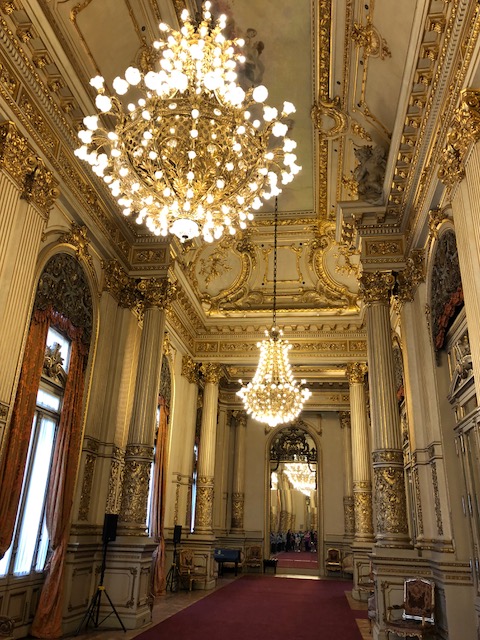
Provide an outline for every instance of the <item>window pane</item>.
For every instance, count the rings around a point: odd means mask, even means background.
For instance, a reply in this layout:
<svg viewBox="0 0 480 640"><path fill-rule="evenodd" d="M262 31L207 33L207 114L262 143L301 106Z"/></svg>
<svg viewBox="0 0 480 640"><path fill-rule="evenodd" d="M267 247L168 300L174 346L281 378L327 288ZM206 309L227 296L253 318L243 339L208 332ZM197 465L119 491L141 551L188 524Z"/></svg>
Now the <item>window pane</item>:
<svg viewBox="0 0 480 640"><path fill-rule="evenodd" d="M35 571L39 572L43 571L47 555L49 543L49 538L46 523L46 518L44 517L43 521L41 537L37 553L37 557L35 567Z"/></svg>
<svg viewBox="0 0 480 640"><path fill-rule="evenodd" d="M18 545L14 568L14 575L22 575L30 573L31 569L41 521L43 514L46 491L51 462L51 458L55 434L55 421L43 417L38 426L38 436L35 449L33 453L33 461L31 474L29 480Z"/></svg>
<svg viewBox="0 0 480 640"><path fill-rule="evenodd" d="M71 342L60 333L53 328L49 328L48 332L47 337L46 345L51 348L56 343L60 345L60 353L63 360L62 366L65 371L68 372L70 354Z"/></svg>
<svg viewBox="0 0 480 640"><path fill-rule="evenodd" d="M48 409L54 411L58 411L60 407L60 403L61 401L60 397L41 389L39 389L37 396L37 405Z"/></svg>
<svg viewBox="0 0 480 640"><path fill-rule="evenodd" d="M8 571L9 564L12 552L13 545L11 545L9 549L6 552L4 556L0 561L0 577L2 577L6 575Z"/></svg>

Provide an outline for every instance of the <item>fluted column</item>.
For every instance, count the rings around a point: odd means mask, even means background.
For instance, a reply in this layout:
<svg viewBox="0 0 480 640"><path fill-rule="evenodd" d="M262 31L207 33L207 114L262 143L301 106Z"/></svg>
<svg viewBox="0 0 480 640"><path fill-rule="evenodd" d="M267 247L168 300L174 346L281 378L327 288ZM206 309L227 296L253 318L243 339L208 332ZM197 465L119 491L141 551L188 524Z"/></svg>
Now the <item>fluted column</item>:
<svg viewBox="0 0 480 640"><path fill-rule="evenodd" d="M0 380L0 459L5 439L3 438L13 403L18 364L22 356L22 348L31 310L31 297L40 244L49 218L49 212L59 194L58 185L51 172L47 171L41 159L37 157L27 141L12 122L2 122L0 126L0 324L0 361L3 365Z"/></svg>
<svg viewBox="0 0 480 640"><path fill-rule="evenodd" d="M350 385L350 391L352 451L354 508L355 512L355 541L368 540L373 540L372 499L370 446L369 442L366 394L364 382L367 366L363 363L353 363L347 366L347 374Z"/></svg>
<svg viewBox="0 0 480 640"><path fill-rule="evenodd" d="M245 454L246 434L247 416L246 412L239 412L236 420L235 443L235 450L233 480L232 505L232 516L231 527L232 531L243 531L244 525L245 480Z"/></svg>
<svg viewBox="0 0 480 640"><path fill-rule="evenodd" d="M367 342L373 440L373 463L376 528L376 543L381 546L406 546L409 542L401 435L394 379L394 366L390 322L389 303L394 277L391 272L364 272L361 278L361 282L367 307Z"/></svg>
<svg viewBox="0 0 480 640"><path fill-rule="evenodd" d="M195 515L195 533L213 533L213 509L214 487L215 454L219 384L222 374L221 366L213 363L206 363L201 366L201 372L204 376L205 382L200 442L199 450L197 482L197 493Z"/></svg>
<svg viewBox="0 0 480 640"><path fill-rule="evenodd" d="M344 528L345 536L349 538L353 536L355 529L354 504L353 487L352 458L351 416L349 412L343 411L339 413L340 425L342 429L342 437L344 464L344 495L343 499L344 507Z"/></svg>
<svg viewBox="0 0 480 640"><path fill-rule="evenodd" d="M165 309L174 292L173 288L167 280L139 280L136 289L144 304L143 327L141 339L133 405L126 452L120 516L120 529L123 534L134 535L145 534L150 473L153 456L154 438L160 379L165 321Z"/></svg>

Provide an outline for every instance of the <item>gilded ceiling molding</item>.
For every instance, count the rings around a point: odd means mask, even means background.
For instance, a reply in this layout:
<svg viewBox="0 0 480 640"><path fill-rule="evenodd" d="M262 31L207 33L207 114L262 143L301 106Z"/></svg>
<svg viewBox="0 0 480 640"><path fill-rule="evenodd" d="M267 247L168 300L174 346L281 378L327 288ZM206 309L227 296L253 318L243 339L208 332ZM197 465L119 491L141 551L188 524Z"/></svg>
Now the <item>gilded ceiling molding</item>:
<svg viewBox="0 0 480 640"><path fill-rule="evenodd" d="M210 244L198 250L188 269L188 274L195 293L208 314L218 313L225 309L230 309L238 307L238 303L246 298L250 292L248 285L249 278L257 264L255 245L251 241L251 230L238 241L230 236L225 236L218 244L214 252L206 258L202 257L203 250L209 250ZM228 254L233 252L240 257L241 264L240 273L230 287L213 296L200 290L196 272L205 276L206 285L220 276L226 270Z"/></svg>
<svg viewBox="0 0 480 640"><path fill-rule="evenodd" d="M402 302L412 302L419 284L425 281L425 254L423 249L418 249L412 251L406 261L406 265L405 269L399 272L397 276L398 290L397 297Z"/></svg>
<svg viewBox="0 0 480 640"><path fill-rule="evenodd" d="M318 90L315 98L316 102L321 102L328 103L330 96L329 88L330 82L331 23L332 13L332 0L319 0L317 9L318 23L318 42L316 46L318 53ZM319 220L330 218L334 219L334 212L328 212L328 141L319 135L318 148L317 183L318 212Z"/></svg>
<svg viewBox="0 0 480 640"><path fill-rule="evenodd" d="M357 308L357 294L350 292L346 286L342 286L335 282L328 272L325 266L326 254L335 244L334 233L335 235L335 224L324 220L319 223L318 235L310 242L309 250L310 250L308 261L318 280L315 290L304 292L304 297L314 303L316 302L331 309L341 307L349 309L353 309Z"/></svg>
<svg viewBox="0 0 480 640"><path fill-rule="evenodd" d="M472 145L480 140L480 90L464 89L461 93L460 105L454 113L450 131L447 136L446 145L442 152L440 160L439 178L450 188L462 180L465 174L465 161Z"/></svg>
<svg viewBox="0 0 480 640"><path fill-rule="evenodd" d="M58 183L51 172L47 170L41 158L37 157L24 136L20 134L15 124L9 121L0 123L0 168L4 169L17 184L22 191L21 198L35 205L40 211L46 220L49 213L59 195Z"/></svg>
<svg viewBox="0 0 480 640"><path fill-rule="evenodd" d="M351 35L352 38L356 43L358 47L363 47L364 51L364 57L379 57L383 60L387 57L391 57L391 52L385 40L380 35L378 31L373 25L369 16L367 16L367 24L364 26L354 23Z"/></svg>
<svg viewBox="0 0 480 640"><path fill-rule="evenodd" d="M347 365L346 371L348 380L350 384L363 384L365 380L365 376L367 372L368 368L366 363L355 362Z"/></svg>
<svg viewBox="0 0 480 640"><path fill-rule="evenodd" d="M392 272L385 272L377 271L375 272L363 272L363 273L360 279L361 290L366 304L369 305L376 303L389 304L390 297L392 289L395 283L395 278Z"/></svg>
<svg viewBox="0 0 480 640"><path fill-rule="evenodd" d="M32 62L26 54L21 42L16 37L5 21L0 18L0 86L0 93L12 109L33 140L37 143L50 163L75 195L81 205L86 208L102 230L107 238L114 241L114 245L125 258L128 254L129 244L118 226L112 222L113 216L99 200L93 182L79 173L76 163L72 162L73 156L71 148L77 138L74 122L67 122L56 102L56 98L38 73L42 66L35 68ZM12 20L22 13L15 11L12 15ZM36 184L31 197L36 197ZM40 198L40 206L48 206L48 201L43 205ZM53 122L53 128L49 127L48 122ZM60 134L53 132L58 130Z"/></svg>
<svg viewBox="0 0 480 640"><path fill-rule="evenodd" d="M338 96L330 100L318 99L314 104L311 110L311 115L315 129L318 131L320 136L325 139L333 139L346 133L349 127L349 119L348 115L341 107L340 99ZM324 124L329 121L333 121L333 125L327 128Z"/></svg>

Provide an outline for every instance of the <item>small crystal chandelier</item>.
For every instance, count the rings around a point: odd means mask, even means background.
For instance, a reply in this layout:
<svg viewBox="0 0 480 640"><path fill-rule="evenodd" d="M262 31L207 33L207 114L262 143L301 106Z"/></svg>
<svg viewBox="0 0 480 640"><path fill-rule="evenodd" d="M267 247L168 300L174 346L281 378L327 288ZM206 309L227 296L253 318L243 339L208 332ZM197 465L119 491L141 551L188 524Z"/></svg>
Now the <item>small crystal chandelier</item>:
<svg viewBox="0 0 480 640"><path fill-rule="evenodd" d="M293 421L300 413L304 403L311 395L309 388L301 387L307 383L302 379L299 385L293 376L288 357L291 344L282 338L284 332L276 327L276 288L277 266L277 230L278 204L276 198L275 203L274 241L274 273L273 296L273 324L270 332L265 331L266 339L256 345L260 348L260 357L257 369L252 381L238 391L237 395L241 397L247 412L255 419L272 427Z"/></svg>
<svg viewBox="0 0 480 640"><path fill-rule="evenodd" d="M280 184L288 184L301 167L296 164L295 142L286 136L289 126L285 119L296 110L292 103L284 102L282 112L263 104L269 93L263 85L245 90L237 83L236 65L245 61L240 52L243 40L227 40L222 33L227 18L221 15L215 25L210 12L210 2L205 2L202 22L192 22L186 9L182 14L182 27L178 32L160 23L163 39L153 43L152 61L142 69L128 67L124 78L116 77L112 83L116 95L108 96L103 77L97 76L89 83L97 89L96 106L104 116L92 115L84 119L85 129L78 132L83 145L74 153L92 166L93 171L106 182L126 217L134 214L137 224L144 224L156 235L176 234L182 242L202 234L205 241L211 242L227 231L232 234L245 227L264 200L281 193ZM130 91L136 101L124 108L122 97ZM103 128L111 116L115 122L114 129Z"/></svg>
<svg viewBox="0 0 480 640"><path fill-rule="evenodd" d="M316 490L316 472L310 469L309 465L306 463L296 462L285 463L284 472L285 473L295 489L301 492L306 496L310 496L312 491Z"/></svg>

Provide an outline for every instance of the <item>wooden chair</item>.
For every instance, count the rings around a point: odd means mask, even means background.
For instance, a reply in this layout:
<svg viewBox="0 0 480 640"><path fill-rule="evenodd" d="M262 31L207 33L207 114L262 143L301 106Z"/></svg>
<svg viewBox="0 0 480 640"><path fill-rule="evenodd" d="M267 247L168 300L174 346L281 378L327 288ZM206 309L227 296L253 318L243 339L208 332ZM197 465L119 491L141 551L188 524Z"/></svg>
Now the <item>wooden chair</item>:
<svg viewBox="0 0 480 640"><path fill-rule="evenodd" d="M179 579L180 583L187 584L189 591L191 591L195 580L206 579L207 577L207 564L203 565L195 564L195 552L191 549L181 549L178 558L178 565ZM205 560L208 558L205 554Z"/></svg>
<svg viewBox="0 0 480 640"><path fill-rule="evenodd" d="M253 545L245 548L245 557L244 564L247 569L253 568L257 568L261 569L263 562L263 553L261 545Z"/></svg>
<svg viewBox="0 0 480 640"><path fill-rule="evenodd" d="M332 572L340 572L341 574L342 569L341 554L340 550L336 548L327 548L327 554L325 564L327 572L331 571Z"/></svg>
<svg viewBox="0 0 480 640"><path fill-rule="evenodd" d="M434 615L434 592L435 586L433 581L418 577L406 579L404 583L404 602L400 605L394 605L386 608L386 612L385 629L387 640L390 638L390 634L395 634L402 637L416 637L421 639L434 635L436 630ZM398 612L402 612L401 618L397 617L394 612Z"/></svg>

